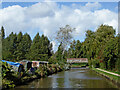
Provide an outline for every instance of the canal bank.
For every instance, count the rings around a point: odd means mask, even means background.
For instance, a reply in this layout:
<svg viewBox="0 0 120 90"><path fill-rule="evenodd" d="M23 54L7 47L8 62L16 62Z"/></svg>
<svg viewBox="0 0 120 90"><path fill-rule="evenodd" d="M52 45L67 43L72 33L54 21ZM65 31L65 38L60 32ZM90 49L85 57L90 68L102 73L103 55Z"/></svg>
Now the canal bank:
<svg viewBox="0 0 120 90"><path fill-rule="evenodd" d="M17 73L12 74L11 78L10 76L10 81L9 78L4 78L2 82L3 82L2 85L2 89L13 88L15 88L17 86L24 85L35 80L36 79L43 78L48 76L62 71L66 69L61 65L57 65L54 64L50 65L45 66L47 65L41 66L36 70L34 74L30 74L28 71L23 73L22 77L19 77ZM9 80L8 84L6 81L8 81Z"/></svg>
<svg viewBox="0 0 120 90"><path fill-rule="evenodd" d="M104 78L103 77L103 76L96 74L93 70L84 68L71 68L70 70L66 71L65 70L61 72L56 73L48 76L49 77L37 79L24 85L18 86L14 89L25 88L34 88L32 89L37 88L103 88L101 89L108 88L118 88L115 85Z"/></svg>
<svg viewBox="0 0 120 90"><path fill-rule="evenodd" d="M120 87L120 75L115 73L114 73L104 70L97 68L92 68L92 70L96 72L96 73L101 75L105 77L107 79L111 81L113 81L111 82L118 86L119 89Z"/></svg>

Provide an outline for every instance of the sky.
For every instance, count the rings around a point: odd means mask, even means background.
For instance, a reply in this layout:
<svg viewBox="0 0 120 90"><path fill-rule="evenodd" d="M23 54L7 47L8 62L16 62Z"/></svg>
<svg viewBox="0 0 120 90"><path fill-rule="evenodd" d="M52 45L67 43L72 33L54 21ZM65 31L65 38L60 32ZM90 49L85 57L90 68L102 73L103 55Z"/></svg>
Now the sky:
<svg viewBox="0 0 120 90"><path fill-rule="evenodd" d="M76 30L73 34L73 39L83 41L85 40L85 32L86 30L90 30L94 31L102 24L113 26L114 30L115 28L117 33L118 33L118 3L116 2L38 2L3 2L2 5L2 9L0 9L0 26L4 26L5 30L6 38L11 32L18 33L22 30L23 34L27 32L30 36L31 36L32 40L38 31L41 36L43 34L49 37L50 40L53 45L53 49L56 50L57 48L57 44L55 40L54 39L55 36L60 27L65 27L65 25L69 25L73 28L76 28Z"/></svg>

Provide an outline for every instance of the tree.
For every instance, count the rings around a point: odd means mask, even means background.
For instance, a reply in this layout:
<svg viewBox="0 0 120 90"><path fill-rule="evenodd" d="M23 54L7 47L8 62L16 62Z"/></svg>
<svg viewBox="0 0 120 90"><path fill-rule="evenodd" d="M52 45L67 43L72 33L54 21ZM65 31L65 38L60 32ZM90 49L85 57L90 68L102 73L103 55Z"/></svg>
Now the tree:
<svg viewBox="0 0 120 90"><path fill-rule="evenodd" d="M30 48L29 54L27 54L27 59L36 60L40 60L40 49L41 45L39 33L37 33L33 40L33 41Z"/></svg>
<svg viewBox="0 0 120 90"><path fill-rule="evenodd" d="M63 50L62 43L61 43L58 48L56 58L58 62L59 63L63 62Z"/></svg>
<svg viewBox="0 0 120 90"><path fill-rule="evenodd" d="M116 62L118 55L117 57L118 53L118 42L117 38L111 38L106 44L106 46L103 53L105 54L103 54L104 56L104 60L105 60L107 64L106 65L106 69L112 70L116 68L115 67Z"/></svg>
<svg viewBox="0 0 120 90"><path fill-rule="evenodd" d="M106 46L107 42L108 44L110 40L115 37L115 28L114 30L112 26L105 25L101 25L97 30L95 33L96 35L96 37L95 37L97 45L96 44L97 48L96 53L96 57L94 58L98 58L98 59L103 61L104 68L107 69L108 69L108 59L107 60L104 56L104 52L105 48L109 47L107 46L109 45ZM108 56L108 58L112 58L109 56Z"/></svg>
<svg viewBox="0 0 120 90"><path fill-rule="evenodd" d="M4 46L3 45L5 37L4 28L2 25L0 32L0 59L3 59L3 48Z"/></svg>
<svg viewBox="0 0 120 90"><path fill-rule="evenodd" d="M59 43L62 43L62 48L63 46L64 50L67 49L68 46L67 45L71 43L73 37L72 36L72 32L75 31L75 28L72 28L68 25L64 26L66 27L61 27L59 31L57 33L57 37L56 38Z"/></svg>
<svg viewBox="0 0 120 90"><path fill-rule="evenodd" d="M14 60L12 61L16 60L16 58L15 53L14 53L16 49L17 35L12 32L11 33L5 40L4 38L3 49L3 59L8 60Z"/></svg>
<svg viewBox="0 0 120 90"><path fill-rule="evenodd" d="M68 51L69 55L67 56L70 58L75 58L76 56L75 50L76 42L74 39L73 42L72 42Z"/></svg>
<svg viewBox="0 0 120 90"><path fill-rule="evenodd" d="M116 37L115 36L115 30L112 26L104 25L100 25L96 31L94 32L90 30L87 30L86 32L86 36L85 41L81 43L78 40L77 42L74 46L75 46L75 50L73 49L73 44L71 44L71 46L68 51L70 57L73 57L71 56L75 55L74 57L80 58L78 57L84 58L88 58L89 64L91 68L92 64L94 67L100 67L100 68L112 70L116 68L114 67L117 67L118 63L119 60L117 60L118 56L117 53L118 55L117 50L118 52L117 46L118 46Z"/></svg>
<svg viewBox="0 0 120 90"><path fill-rule="evenodd" d="M21 42L23 46L23 51L24 59L27 59L27 55L29 52L31 45L32 41L30 35L29 37L29 33L28 35L27 33L23 35L23 38Z"/></svg>
<svg viewBox="0 0 120 90"><path fill-rule="evenodd" d="M117 56L116 68L119 73L120 73L120 47L119 49L120 43L120 32L117 36L118 40L117 38L118 42L118 56L117 54L118 58Z"/></svg>
<svg viewBox="0 0 120 90"><path fill-rule="evenodd" d="M71 28L69 25L66 25L65 27L61 27L60 30L57 33L56 39L58 41L58 43L60 43L60 46L63 50L62 50L62 56L60 55L62 58L61 59L63 61L63 55L64 55L65 50L67 50L68 47L69 45L71 43L73 37L72 36L72 32L75 31L75 28ZM58 52L60 52L61 53L61 50L60 51L58 50ZM60 49L58 48L58 49Z"/></svg>
<svg viewBox="0 0 120 90"><path fill-rule="evenodd" d="M1 34L3 40L5 37L4 27L2 25L1 30Z"/></svg>
<svg viewBox="0 0 120 90"><path fill-rule="evenodd" d="M2 48L3 40L3 35L4 29L2 25L0 32L0 60L4 59L2 58L2 54L3 50Z"/></svg>
<svg viewBox="0 0 120 90"><path fill-rule="evenodd" d="M78 39L77 42L75 46L75 51L76 55L75 53L76 57L77 58L81 58L81 53L82 55L81 50L81 45L82 45L80 41Z"/></svg>
<svg viewBox="0 0 120 90"><path fill-rule="evenodd" d="M27 59L26 53L27 55L28 53L31 45L31 41L32 42L30 37L27 33L23 35L22 35L21 31L17 36L17 48L15 52L16 56L16 59L19 60Z"/></svg>
<svg viewBox="0 0 120 90"><path fill-rule="evenodd" d="M39 34L38 32L34 38L32 43L28 54L27 53L27 58L33 60L39 60L44 61L48 61L48 60L52 55L52 45L47 37L43 35L40 37Z"/></svg>
<svg viewBox="0 0 120 90"><path fill-rule="evenodd" d="M19 32L18 36L17 34L16 46L16 50L14 51L15 57L17 61L20 60L24 59L23 58L23 47L21 42L23 37L23 36L22 32Z"/></svg>

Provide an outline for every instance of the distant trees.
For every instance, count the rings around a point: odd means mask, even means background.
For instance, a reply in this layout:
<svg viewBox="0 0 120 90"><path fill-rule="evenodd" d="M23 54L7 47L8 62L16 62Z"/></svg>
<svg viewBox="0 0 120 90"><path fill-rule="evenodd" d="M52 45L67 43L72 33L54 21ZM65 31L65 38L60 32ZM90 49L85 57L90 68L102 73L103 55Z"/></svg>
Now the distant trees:
<svg viewBox="0 0 120 90"><path fill-rule="evenodd" d="M99 67L105 69L111 70L118 71L120 72L120 65L117 63L120 61L119 56L119 46L120 44L118 43L120 38L118 38L119 36L120 35L116 36L115 35L115 28L114 30L112 26L104 25L102 25L94 32L90 30L86 31L86 38L84 42L80 43L80 41L77 41L78 42L76 43L73 42L77 42L75 41L74 40L70 47L68 51L69 55L69 57L73 58L77 58L79 57L84 58L88 58L89 62L89 66L92 67L92 66L95 67Z"/></svg>
<svg viewBox="0 0 120 90"><path fill-rule="evenodd" d="M3 59L10 60L15 60L15 55L14 51L16 50L16 44L17 38L15 33L14 35L12 31L11 33L7 38L3 39L3 51L2 49L3 53Z"/></svg>
<svg viewBox="0 0 120 90"><path fill-rule="evenodd" d="M52 55L52 45L47 37L43 35L42 35L40 38L39 33L37 33L33 40L33 42L30 48L29 54L27 56L28 59L35 60L43 60L47 61Z"/></svg>
<svg viewBox="0 0 120 90"><path fill-rule="evenodd" d="M44 60L48 61L48 60L52 55L52 45L47 37L43 35L40 38L39 33L37 33L32 42L30 35L29 37L29 34L25 33L23 36L22 32L19 32L18 34L11 32L11 34L7 37L5 39L3 34L3 49L2 47L3 51L2 49L3 53L3 57L2 59L14 61L19 61L24 59L35 60ZM1 30L3 33L4 31L3 26Z"/></svg>
<svg viewBox="0 0 120 90"><path fill-rule="evenodd" d="M8 60L19 61L24 59L35 60L46 60L52 63L64 63L66 62L66 58L88 58L90 67L97 67L109 70L112 70L120 72L120 47L119 49L120 43L120 35L115 35L115 30L112 26L104 25L99 26L97 30L94 32L90 30L87 30L86 33L86 37L84 42L80 42L79 40L75 41L74 39L72 42L72 33L75 29L74 27L73 29L68 25L67 25L63 28L59 28L61 29L57 32L57 36L56 39L59 43L59 45L58 49L54 54L52 51L52 45L47 37L43 35L41 37L38 32L32 41L31 38L27 33L23 35L22 32L17 33L19 34L14 34L12 31L11 34L7 37L5 39L4 28L4 27L1 28L1 32L3 44L3 48L2 49L3 55L2 59ZM71 46L68 48L69 44Z"/></svg>
<svg viewBox="0 0 120 90"><path fill-rule="evenodd" d="M21 31L17 36L16 48L15 52L14 52L17 60L27 59L27 55L29 51L32 41L30 37L27 33L23 35Z"/></svg>

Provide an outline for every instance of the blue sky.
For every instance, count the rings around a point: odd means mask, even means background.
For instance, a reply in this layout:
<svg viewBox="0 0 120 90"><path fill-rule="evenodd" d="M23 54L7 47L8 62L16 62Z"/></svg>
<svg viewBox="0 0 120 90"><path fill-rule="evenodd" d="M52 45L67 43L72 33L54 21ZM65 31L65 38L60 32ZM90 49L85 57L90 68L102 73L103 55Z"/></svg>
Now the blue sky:
<svg viewBox="0 0 120 90"><path fill-rule="evenodd" d="M113 26L117 31L117 26L118 18L117 20L118 8L118 2L75 2L55 2L51 3L49 2L45 3L29 2L3 2L2 5L2 9L0 13L3 15L1 19L4 21L2 22L0 22L0 25L3 25L6 31L6 36L8 36L12 31L16 33L17 33L20 31L22 31L24 33L29 33L32 38L32 40L38 31L41 34L39 35L44 34L49 37L51 41L54 45L55 47L56 41L54 41L53 36L57 30L59 30L60 27L64 27L68 23L71 27L76 28L76 32L74 32L73 36L75 40L79 39L80 41L84 41L85 37L85 31L89 29L95 31L101 24L105 24Z"/></svg>
<svg viewBox="0 0 120 90"><path fill-rule="evenodd" d="M115 8L118 7L118 2L98 2L103 6L99 9L108 9L112 11L117 13L119 11ZM2 8L6 8L6 7L15 5L19 5L23 7L28 7L38 2L3 2L2 4ZM56 2L60 5L64 5L71 6L71 4L75 3L76 4L84 6L87 2ZM92 3L94 3L93 1Z"/></svg>
<svg viewBox="0 0 120 90"><path fill-rule="evenodd" d="M2 8L6 8L6 7L15 5L19 5L23 7L27 7L32 5L38 2L3 2L2 4Z"/></svg>

